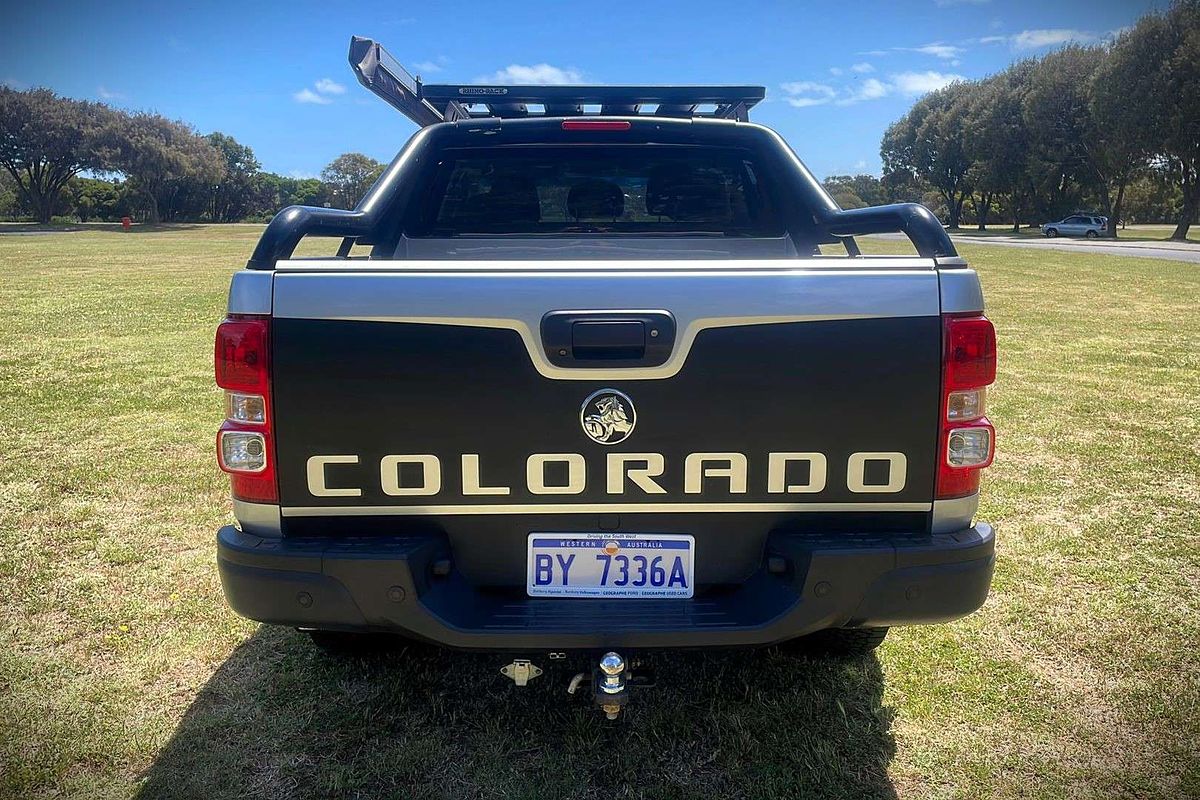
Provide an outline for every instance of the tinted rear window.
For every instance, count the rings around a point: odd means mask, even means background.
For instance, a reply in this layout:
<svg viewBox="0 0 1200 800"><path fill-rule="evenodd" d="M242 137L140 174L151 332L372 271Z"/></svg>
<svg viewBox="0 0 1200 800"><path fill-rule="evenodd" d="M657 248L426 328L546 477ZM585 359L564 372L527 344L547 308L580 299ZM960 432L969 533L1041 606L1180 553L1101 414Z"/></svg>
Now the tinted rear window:
<svg viewBox="0 0 1200 800"><path fill-rule="evenodd" d="M771 237L783 235L783 228L764 177L747 152L735 149L661 146L608 147L526 147L445 151L409 235L439 237L478 234L689 234Z"/></svg>

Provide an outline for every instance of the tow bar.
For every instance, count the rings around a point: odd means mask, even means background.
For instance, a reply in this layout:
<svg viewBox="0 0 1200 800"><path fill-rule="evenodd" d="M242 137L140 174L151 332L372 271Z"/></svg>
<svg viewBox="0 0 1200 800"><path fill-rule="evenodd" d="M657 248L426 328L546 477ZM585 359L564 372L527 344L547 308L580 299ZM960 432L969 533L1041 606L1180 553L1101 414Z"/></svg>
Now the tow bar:
<svg viewBox="0 0 1200 800"><path fill-rule="evenodd" d="M630 701L630 689L653 686L653 680L647 675L638 674L635 678L626 661L620 654L610 651L602 657L592 674L592 688L594 701L611 721L618 718L623 707ZM568 693L574 695L587 677L586 673L578 673L571 681L568 687Z"/></svg>
<svg viewBox="0 0 1200 800"><path fill-rule="evenodd" d="M624 706L629 702L631 689L654 686L653 673L646 673L640 668L635 676L628 662L620 654L611 651L604 654L591 672L593 699L609 720L616 720ZM524 687L532 680L543 674L543 670L526 659L517 659L501 669L501 673L519 687ZM589 676L585 671L573 675L566 692L573 697ZM566 653L550 653L551 660L565 660Z"/></svg>

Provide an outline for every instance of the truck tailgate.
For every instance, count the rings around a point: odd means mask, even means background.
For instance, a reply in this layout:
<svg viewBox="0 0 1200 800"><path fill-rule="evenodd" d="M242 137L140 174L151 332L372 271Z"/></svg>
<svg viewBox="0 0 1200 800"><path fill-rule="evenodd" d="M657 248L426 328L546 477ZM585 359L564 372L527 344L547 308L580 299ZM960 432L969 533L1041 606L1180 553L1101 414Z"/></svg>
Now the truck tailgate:
<svg viewBox="0 0 1200 800"><path fill-rule="evenodd" d="M825 266L821 261L615 262L290 262L275 272L272 333L274 420L282 512L287 535L343 533L348 536L436 532L447 535L458 567L477 585L524 585L525 539L531 532L623 531L690 534L695 537L697 582L710 585L743 581L759 564L768 532L786 530L861 536L928 530L936 470L942 330L937 272L931 260L862 260L863 267ZM660 362L647 367L600 361L563 366L542 334L543 317L552 312L603 312L618 320L658 313L673 321L672 343ZM610 444L587 434L585 401L600 392L615 392L635 423Z"/></svg>

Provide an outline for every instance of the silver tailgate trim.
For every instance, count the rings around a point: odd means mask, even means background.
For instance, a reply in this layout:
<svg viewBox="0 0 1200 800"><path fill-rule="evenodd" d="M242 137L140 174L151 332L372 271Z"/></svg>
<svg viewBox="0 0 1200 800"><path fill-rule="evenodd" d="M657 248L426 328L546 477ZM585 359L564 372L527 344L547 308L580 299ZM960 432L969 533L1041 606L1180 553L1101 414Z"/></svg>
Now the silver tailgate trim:
<svg viewBox="0 0 1200 800"><path fill-rule="evenodd" d="M827 267L808 261L752 260L720 263L674 262L491 262L373 262L349 267L320 261L295 261L282 264L275 273L273 311L276 318L411 323L509 329L520 334L535 368L546 378L584 381L665 379L679 373L698 334L705 329L750 325L859 319L938 316L941 310L938 276L932 260L902 258L873 260L861 268ZM540 319L552 310L632 310L663 308L674 315L679 330L671 357L661 366L612 369L573 369L551 365L540 344Z"/></svg>
<svg viewBox="0 0 1200 800"><path fill-rule="evenodd" d="M729 503L677 502L673 503L577 503L398 506L343 506L283 507L282 512L283 517L324 516L425 516L482 515L637 513L807 513L858 511L904 511L929 512L933 504L926 502L801 503Z"/></svg>

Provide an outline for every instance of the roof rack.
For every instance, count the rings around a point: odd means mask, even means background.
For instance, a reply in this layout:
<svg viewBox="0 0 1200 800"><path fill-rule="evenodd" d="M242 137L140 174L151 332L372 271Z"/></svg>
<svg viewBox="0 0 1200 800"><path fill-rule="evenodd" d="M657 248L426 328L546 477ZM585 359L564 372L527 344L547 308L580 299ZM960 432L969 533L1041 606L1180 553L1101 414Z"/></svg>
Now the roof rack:
<svg viewBox="0 0 1200 800"><path fill-rule="evenodd" d="M537 86L426 84L414 77L377 42L368 38L354 36L350 42L349 61L360 83L421 127L465 119L585 116L649 116L683 118L710 118L749 121L749 109L765 97L765 88L760 86ZM540 112L529 107L541 106Z"/></svg>

